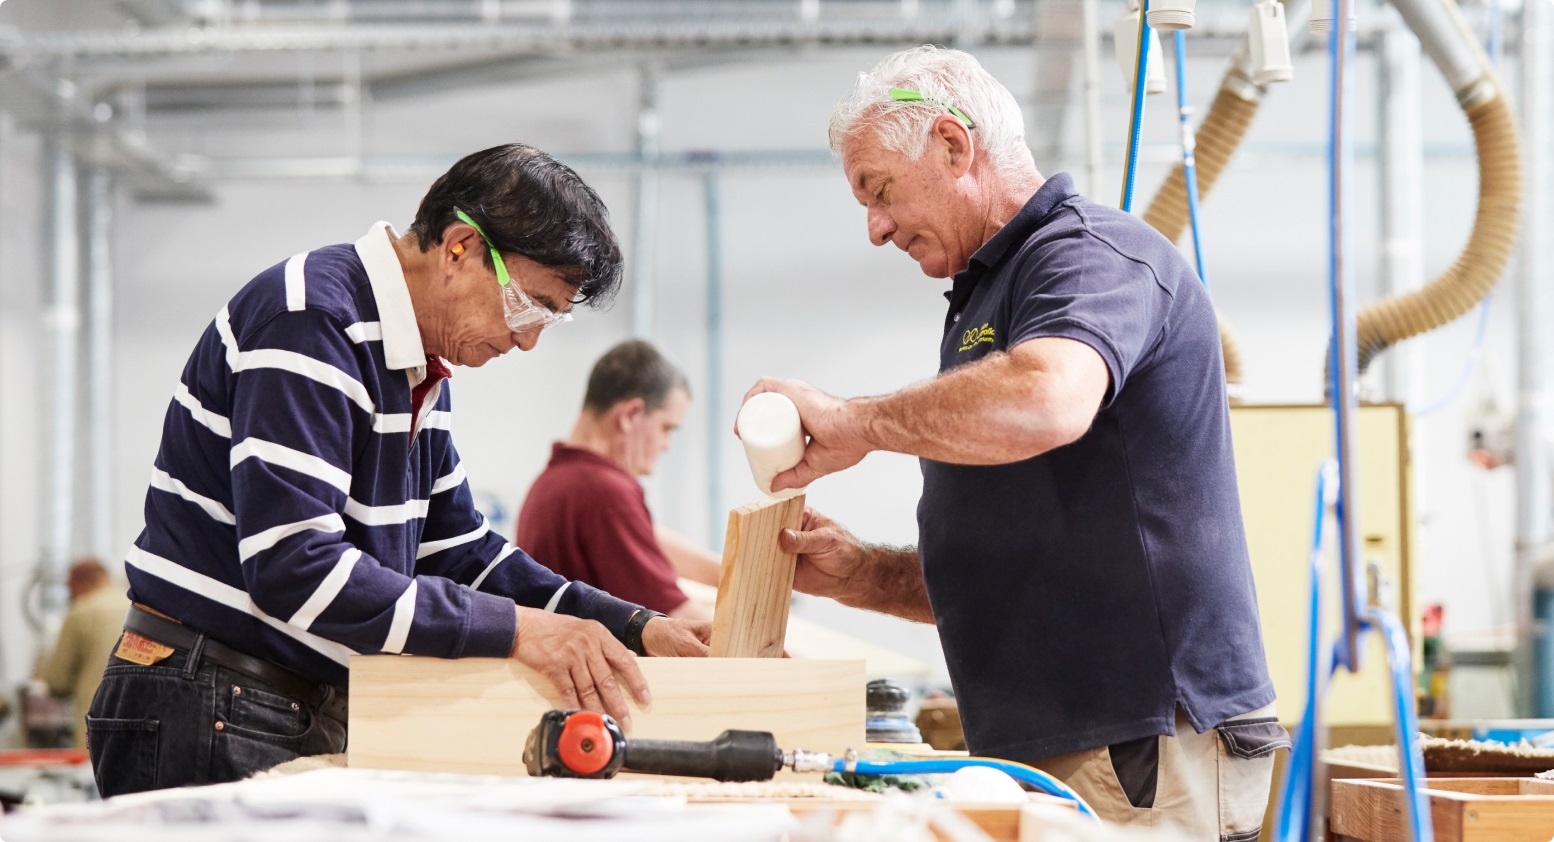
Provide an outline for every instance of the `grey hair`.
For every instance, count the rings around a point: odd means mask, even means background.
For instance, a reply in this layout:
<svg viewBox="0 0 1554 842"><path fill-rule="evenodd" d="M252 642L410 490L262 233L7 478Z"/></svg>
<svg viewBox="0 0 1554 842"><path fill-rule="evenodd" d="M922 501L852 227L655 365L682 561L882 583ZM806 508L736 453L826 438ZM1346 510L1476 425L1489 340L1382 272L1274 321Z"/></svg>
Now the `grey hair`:
<svg viewBox="0 0 1554 842"><path fill-rule="evenodd" d="M942 114L952 114L943 103L954 104L976 124L972 135L974 146L1001 173L1035 165L1024 137L1024 118L1014 96L978 63L977 58L958 50L925 45L889 54L867 73L861 73L853 91L836 104L829 126L830 149L839 155L844 141L870 130L883 147L916 160L925 153L933 123ZM889 91L897 86L922 93L922 101L893 101Z"/></svg>

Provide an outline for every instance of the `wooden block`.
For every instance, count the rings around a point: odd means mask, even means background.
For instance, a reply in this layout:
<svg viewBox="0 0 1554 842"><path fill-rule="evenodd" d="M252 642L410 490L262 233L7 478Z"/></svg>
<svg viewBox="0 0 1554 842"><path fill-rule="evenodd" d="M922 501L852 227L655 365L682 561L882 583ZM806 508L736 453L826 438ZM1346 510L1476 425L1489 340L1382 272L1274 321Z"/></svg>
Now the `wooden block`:
<svg viewBox="0 0 1554 842"><path fill-rule="evenodd" d="M714 617L710 653L712 657L749 658L780 658L783 653L796 560L795 555L782 552L777 537L783 529L796 529L801 527L805 496L798 495L786 500L769 498L730 512Z"/></svg>
<svg viewBox="0 0 1554 842"><path fill-rule="evenodd" d="M1437 842L1547 842L1554 833L1554 784L1529 778L1431 778L1426 783ZM1404 791L1397 779L1378 780L1334 780L1331 791L1331 829L1335 834L1368 842L1406 842L1408 835L1404 813Z"/></svg>
<svg viewBox="0 0 1554 842"><path fill-rule="evenodd" d="M351 662L348 752L350 767L457 773L523 775L522 751L526 737L547 710L564 707L550 682L513 659L445 659L395 656L355 656ZM653 703L644 709L632 704L633 737L708 741L729 728L771 731L781 747L838 753L865 744L865 674L863 661L642 658L637 662L650 685Z"/></svg>

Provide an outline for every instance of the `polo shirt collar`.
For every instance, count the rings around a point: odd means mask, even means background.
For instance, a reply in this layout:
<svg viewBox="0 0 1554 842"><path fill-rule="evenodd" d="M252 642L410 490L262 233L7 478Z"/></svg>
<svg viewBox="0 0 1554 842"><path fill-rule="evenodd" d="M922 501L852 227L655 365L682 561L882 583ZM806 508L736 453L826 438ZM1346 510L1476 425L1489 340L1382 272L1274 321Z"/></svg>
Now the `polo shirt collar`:
<svg viewBox="0 0 1554 842"><path fill-rule="evenodd" d="M998 265L1010 251L1028 239L1041 225L1046 216L1060 204L1077 195L1071 175L1063 171L1048 178L1019 211L972 255L968 267L955 275L953 289L944 294L952 303L964 300L986 271Z"/></svg>
<svg viewBox="0 0 1554 842"><path fill-rule="evenodd" d="M355 249L365 268L378 309L386 366L393 370L417 369L426 365L427 361L403 269L390 239L398 236L389 223L380 220L361 238L354 243Z"/></svg>

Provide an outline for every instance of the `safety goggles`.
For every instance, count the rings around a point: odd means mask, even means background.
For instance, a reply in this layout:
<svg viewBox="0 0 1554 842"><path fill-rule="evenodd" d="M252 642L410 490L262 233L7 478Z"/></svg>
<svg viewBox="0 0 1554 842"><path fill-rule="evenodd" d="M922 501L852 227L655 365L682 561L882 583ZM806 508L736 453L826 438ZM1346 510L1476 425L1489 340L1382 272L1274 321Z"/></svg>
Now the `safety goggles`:
<svg viewBox="0 0 1554 842"><path fill-rule="evenodd" d="M520 333L541 329L554 325L571 321L573 317L570 312L555 312L528 297L511 278L502 255L493 245L478 223L461 210L455 208L454 213L459 220L471 226L480 235L490 251L502 297L505 321L513 332Z"/></svg>
<svg viewBox="0 0 1554 842"><path fill-rule="evenodd" d="M957 118L969 129L976 128L976 123L955 105L941 98L925 95L919 91L897 87L890 89L889 95L893 101L904 102L913 102L926 101L938 104L946 108L951 114Z"/></svg>

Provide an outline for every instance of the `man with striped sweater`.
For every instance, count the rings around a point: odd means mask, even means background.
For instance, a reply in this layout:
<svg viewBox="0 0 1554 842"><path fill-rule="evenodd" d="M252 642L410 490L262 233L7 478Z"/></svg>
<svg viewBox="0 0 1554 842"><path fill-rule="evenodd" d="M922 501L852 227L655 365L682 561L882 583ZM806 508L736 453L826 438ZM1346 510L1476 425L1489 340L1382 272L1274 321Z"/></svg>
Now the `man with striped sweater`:
<svg viewBox="0 0 1554 842"><path fill-rule="evenodd" d="M533 349L543 328L569 320L573 305L606 303L620 287L621 257L601 200L574 172L532 147L514 143L469 155L433 184L404 236L380 221L357 241L301 253L259 274L223 307L196 345L169 405L145 507L146 526L125 560L134 607L87 716L90 751L102 795L237 779L295 757L344 751L349 655L381 652L450 657L513 657L550 677L568 705L608 711L629 725L623 690L645 703L649 691L632 655L705 655L708 626L667 618L550 572L493 531L476 509L451 434L447 362L476 367L514 348Z"/></svg>

